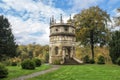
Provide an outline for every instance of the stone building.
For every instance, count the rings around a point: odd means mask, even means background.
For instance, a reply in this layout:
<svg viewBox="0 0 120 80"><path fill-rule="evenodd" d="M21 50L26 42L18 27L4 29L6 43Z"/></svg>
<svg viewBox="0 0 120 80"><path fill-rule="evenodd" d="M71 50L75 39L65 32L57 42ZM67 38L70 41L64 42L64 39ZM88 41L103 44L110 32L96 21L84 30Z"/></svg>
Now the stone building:
<svg viewBox="0 0 120 80"><path fill-rule="evenodd" d="M63 64L70 60L74 58L75 54L75 43L76 39L75 34L75 27L71 24L73 23L64 23L62 19L62 15L61 14L60 21L61 22L57 23L55 21L53 16L51 20L50 18L50 34L49 38L50 37L49 52L49 63L53 64L57 62L60 62L58 63ZM71 21L71 18L70 19Z"/></svg>

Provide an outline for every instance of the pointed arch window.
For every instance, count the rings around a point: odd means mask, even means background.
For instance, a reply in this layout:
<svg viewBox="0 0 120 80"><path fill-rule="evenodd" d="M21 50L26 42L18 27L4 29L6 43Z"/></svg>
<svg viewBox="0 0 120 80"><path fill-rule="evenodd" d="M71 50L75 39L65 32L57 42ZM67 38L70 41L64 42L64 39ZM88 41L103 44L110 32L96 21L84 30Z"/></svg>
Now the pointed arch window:
<svg viewBox="0 0 120 80"><path fill-rule="evenodd" d="M60 48L56 47L55 48L55 53L57 56L58 53L58 49Z"/></svg>

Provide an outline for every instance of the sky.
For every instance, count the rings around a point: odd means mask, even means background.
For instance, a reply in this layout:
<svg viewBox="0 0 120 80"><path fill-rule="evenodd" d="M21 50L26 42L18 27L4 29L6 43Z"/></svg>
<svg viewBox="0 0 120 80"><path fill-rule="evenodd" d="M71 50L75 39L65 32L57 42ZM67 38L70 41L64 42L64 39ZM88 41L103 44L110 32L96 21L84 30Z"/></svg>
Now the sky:
<svg viewBox="0 0 120 80"><path fill-rule="evenodd" d="M38 44L45 45L49 44L49 21L51 16L54 15L55 18L58 23L60 19L60 13L61 15L62 13L64 22L66 22L68 18L69 20L69 15L72 15L72 17L76 14L80 12L82 11L80 10L86 9L92 6L98 6L109 14L111 18L115 16L119 15L116 11L117 8L120 8L120 0L0 0L0 15L4 15L9 21L11 25L12 31L15 37L17 43L20 44L30 44L34 43Z"/></svg>

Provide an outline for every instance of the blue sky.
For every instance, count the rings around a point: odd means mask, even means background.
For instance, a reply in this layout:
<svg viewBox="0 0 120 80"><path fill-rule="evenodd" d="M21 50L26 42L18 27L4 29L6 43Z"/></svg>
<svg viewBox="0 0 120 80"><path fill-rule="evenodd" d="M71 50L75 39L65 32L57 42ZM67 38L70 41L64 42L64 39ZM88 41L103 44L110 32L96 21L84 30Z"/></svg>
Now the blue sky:
<svg viewBox="0 0 120 80"><path fill-rule="evenodd" d="M35 42L38 44L43 44L41 45L49 44L49 19L53 14L57 20L58 23L60 15L61 14L63 14L63 18L66 23L67 18L68 20L69 18L70 13L72 16L77 13L81 12L82 9L85 9L90 7L91 6L98 6L104 10L108 12L108 15L109 13L111 17L118 15L119 15L116 11L117 8L120 8L120 0L0 0L0 15L3 15L8 18L10 23L11 23L11 27L14 35L15 35L16 41L17 43L22 44L29 44Z"/></svg>

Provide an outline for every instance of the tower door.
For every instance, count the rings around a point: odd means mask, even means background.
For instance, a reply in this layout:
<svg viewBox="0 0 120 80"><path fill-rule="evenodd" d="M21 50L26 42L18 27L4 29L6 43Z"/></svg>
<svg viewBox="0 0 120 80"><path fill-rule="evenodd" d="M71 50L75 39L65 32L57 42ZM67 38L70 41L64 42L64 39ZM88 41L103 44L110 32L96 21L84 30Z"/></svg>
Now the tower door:
<svg viewBox="0 0 120 80"><path fill-rule="evenodd" d="M71 48L69 47L65 47L65 60L71 59L70 58Z"/></svg>

